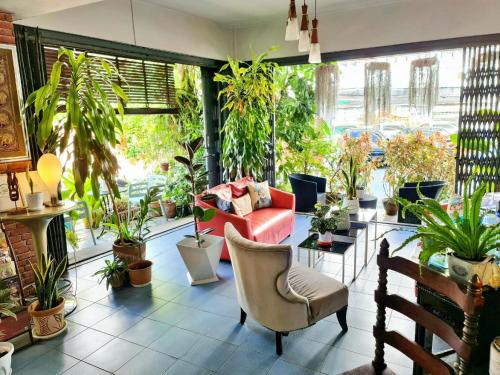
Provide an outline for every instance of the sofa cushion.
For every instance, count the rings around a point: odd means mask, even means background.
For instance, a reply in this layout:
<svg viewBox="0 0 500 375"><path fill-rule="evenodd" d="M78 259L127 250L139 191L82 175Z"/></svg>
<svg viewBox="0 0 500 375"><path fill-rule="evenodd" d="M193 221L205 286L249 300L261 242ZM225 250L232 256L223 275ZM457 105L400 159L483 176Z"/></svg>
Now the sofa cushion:
<svg viewBox="0 0 500 375"><path fill-rule="evenodd" d="M231 208L232 191L230 186L226 184L217 185L206 192L210 194L214 194L217 196L216 203L217 208L225 212L229 212Z"/></svg>
<svg viewBox="0 0 500 375"><path fill-rule="evenodd" d="M293 264L289 271L288 280L291 287L296 293L307 298L309 302L310 310L310 323L316 322L338 311L348 304L348 289L344 284L313 269L305 267L299 264Z"/></svg>
<svg viewBox="0 0 500 375"><path fill-rule="evenodd" d="M253 178L251 177L245 177L228 184L230 187L232 192L232 196L238 198L248 193L248 186L254 183Z"/></svg>
<svg viewBox="0 0 500 375"><path fill-rule="evenodd" d="M249 193L252 201L252 206L253 210L255 210L272 206L272 202L268 184L268 180L260 183L255 182L253 185L248 186Z"/></svg>
<svg viewBox="0 0 500 375"><path fill-rule="evenodd" d="M250 195L248 193L239 198L233 198L231 202L232 208L232 210L236 215L241 216L245 216L251 213L252 211L252 207Z"/></svg>
<svg viewBox="0 0 500 375"><path fill-rule="evenodd" d="M251 229L252 227L253 238L250 239L258 242L275 244L280 242L289 235L293 227L294 217L293 211L289 209L271 207L254 211L245 217L250 221Z"/></svg>

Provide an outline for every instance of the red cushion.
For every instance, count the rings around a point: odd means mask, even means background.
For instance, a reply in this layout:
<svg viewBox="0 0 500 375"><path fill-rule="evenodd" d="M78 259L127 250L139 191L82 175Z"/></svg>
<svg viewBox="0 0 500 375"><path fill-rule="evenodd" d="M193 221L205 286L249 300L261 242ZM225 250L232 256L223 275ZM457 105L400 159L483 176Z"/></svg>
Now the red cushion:
<svg viewBox="0 0 500 375"><path fill-rule="evenodd" d="M240 179L229 184L231 188L232 192L232 196L237 198L242 196L248 193L248 185L253 184L253 178L251 177L245 177L241 179Z"/></svg>
<svg viewBox="0 0 500 375"><path fill-rule="evenodd" d="M294 214L293 210L281 208L275 208L271 207L254 211L244 217L251 221L250 223L252 230L253 236L252 240L264 243L276 244L281 242L285 238L292 233L294 221Z"/></svg>
<svg viewBox="0 0 500 375"><path fill-rule="evenodd" d="M232 195L231 187L229 185L225 184L221 184L210 189L206 192L208 193L217 195L219 198L227 201L231 201Z"/></svg>

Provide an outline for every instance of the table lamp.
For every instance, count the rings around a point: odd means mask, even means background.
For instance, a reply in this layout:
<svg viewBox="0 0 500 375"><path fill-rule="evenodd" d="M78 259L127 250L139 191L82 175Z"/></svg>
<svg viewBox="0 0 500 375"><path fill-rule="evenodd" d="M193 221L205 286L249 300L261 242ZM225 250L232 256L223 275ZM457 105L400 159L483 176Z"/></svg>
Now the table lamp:
<svg viewBox="0 0 500 375"><path fill-rule="evenodd" d="M58 191L58 186L61 180L62 174L62 165L60 161L55 154L47 153L42 155L38 161L37 166L37 170L38 174L41 179L46 185L50 193L51 198L50 202L50 206L59 206Z"/></svg>

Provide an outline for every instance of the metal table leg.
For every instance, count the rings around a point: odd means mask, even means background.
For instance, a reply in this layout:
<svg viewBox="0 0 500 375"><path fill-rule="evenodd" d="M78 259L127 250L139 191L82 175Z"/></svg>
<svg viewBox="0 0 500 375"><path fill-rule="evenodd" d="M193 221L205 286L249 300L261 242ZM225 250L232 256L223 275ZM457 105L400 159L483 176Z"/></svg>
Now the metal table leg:
<svg viewBox="0 0 500 375"><path fill-rule="evenodd" d="M352 281L354 281L355 280L357 275L356 274L356 269L357 253L357 238L354 243L354 272Z"/></svg>
<svg viewBox="0 0 500 375"><path fill-rule="evenodd" d="M342 254L342 283L344 284L345 279L344 275L345 277L345 254L346 253Z"/></svg>
<svg viewBox="0 0 500 375"><path fill-rule="evenodd" d="M369 233L369 223L370 225L369 221L366 225L365 240L365 245L364 262L364 267L368 266L367 265L368 255L368 247L369 239L368 241Z"/></svg>

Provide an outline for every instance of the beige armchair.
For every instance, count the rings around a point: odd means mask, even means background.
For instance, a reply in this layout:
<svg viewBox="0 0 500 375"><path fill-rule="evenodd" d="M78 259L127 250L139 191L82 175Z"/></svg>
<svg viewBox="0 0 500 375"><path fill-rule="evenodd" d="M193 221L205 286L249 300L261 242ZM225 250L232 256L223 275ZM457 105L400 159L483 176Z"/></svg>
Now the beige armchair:
<svg viewBox="0 0 500 375"><path fill-rule="evenodd" d="M276 351L277 355L282 355L282 335L286 336L288 332L308 327L329 315L337 312L337 318L344 332L348 329L346 321L348 298L348 290L345 285L312 269L296 264L292 264L292 248L288 245L273 245L260 243L248 240L242 237L231 223L225 223L225 235L234 270L238 299L241 309L240 323L244 324L247 313L264 326L276 332Z"/></svg>

